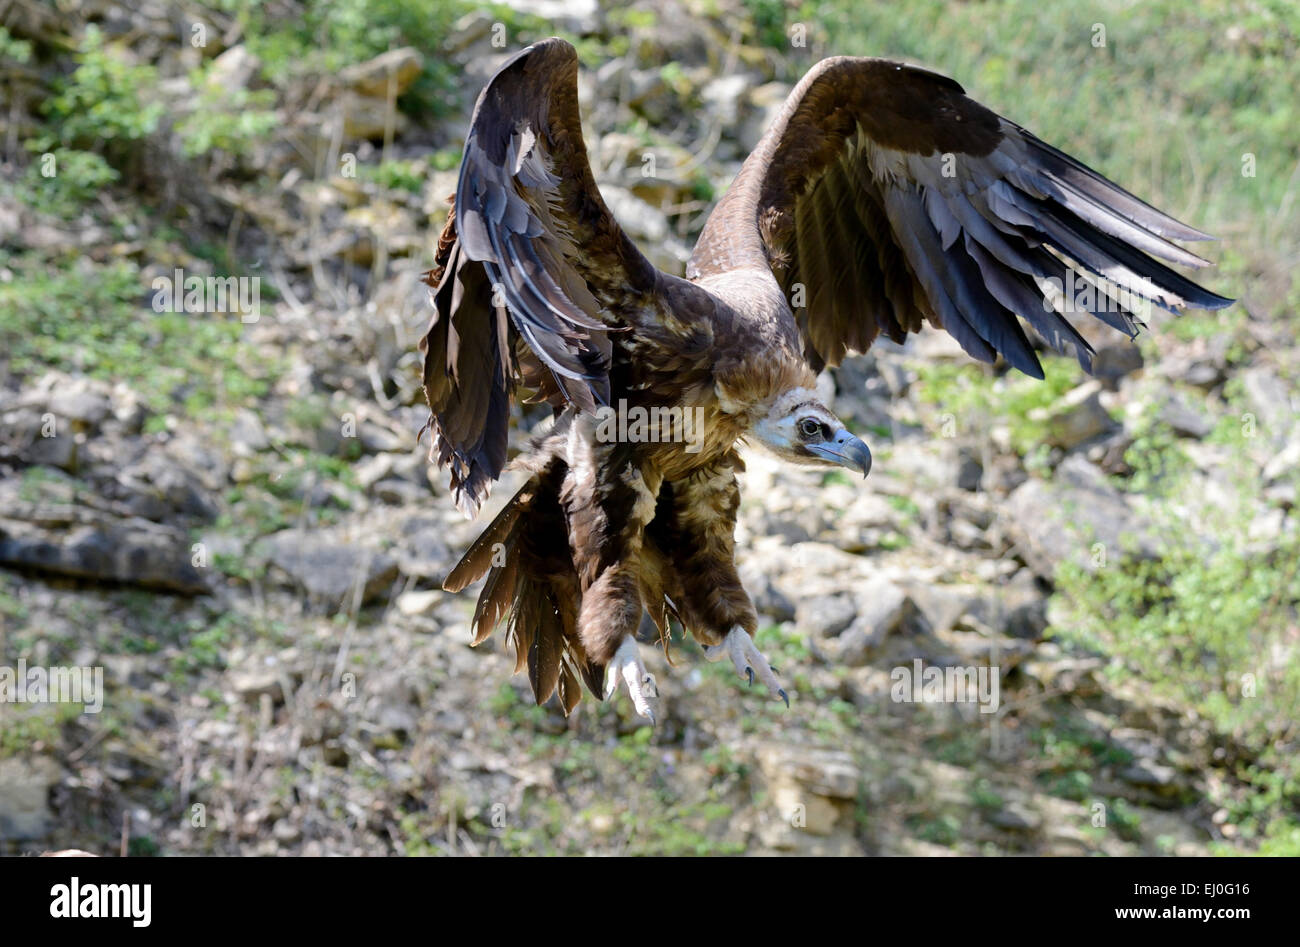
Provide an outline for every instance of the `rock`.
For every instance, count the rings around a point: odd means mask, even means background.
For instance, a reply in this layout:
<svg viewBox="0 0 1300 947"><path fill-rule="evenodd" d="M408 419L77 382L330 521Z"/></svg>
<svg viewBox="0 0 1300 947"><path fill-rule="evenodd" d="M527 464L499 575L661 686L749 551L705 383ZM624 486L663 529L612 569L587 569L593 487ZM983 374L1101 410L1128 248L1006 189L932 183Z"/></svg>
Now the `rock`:
<svg viewBox="0 0 1300 947"><path fill-rule="evenodd" d="M387 51L366 62L348 67L339 74L339 78L354 92L383 101L387 99L392 87L394 96L400 95L406 91L419 75L423 67L423 56L413 47L403 47Z"/></svg>
<svg viewBox="0 0 1300 947"><path fill-rule="evenodd" d="M25 841L43 838L53 829L53 815L48 806L49 793L59 778L58 767L48 758L39 756L28 759L20 755L0 759L0 840Z"/></svg>
<svg viewBox="0 0 1300 947"><path fill-rule="evenodd" d="M620 186L607 184L601 187L601 194L612 213L619 223L630 235L652 243L662 242L669 234L669 226L666 216L659 210Z"/></svg>
<svg viewBox="0 0 1300 947"><path fill-rule="evenodd" d="M1164 401L1159 412L1159 419L1180 436L1198 439L1205 438L1213 429L1213 419L1203 410L1195 410L1176 394L1171 394Z"/></svg>
<svg viewBox="0 0 1300 947"><path fill-rule="evenodd" d="M389 589L399 574L398 562L385 553L340 540L318 530L300 529L287 529L277 532L261 542L261 552L269 561L312 597L328 604L338 606L350 605L358 582L361 587L362 604L372 601Z"/></svg>
<svg viewBox="0 0 1300 947"><path fill-rule="evenodd" d="M177 514L194 517L206 522L215 519L219 511L217 505L207 494L197 474L162 451L147 451L138 461L125 467L117 473L115 494L130 514L157 521L164 521Z"/></svg>
<svg viewBox="0 0 1300 947"><path fill-rule="evenodd" d="M980 489L984 473L981 458L978 451L969 447L961 447L958 452L958 466L956 484L959 489L971 492L976 492Z"/></svg>
<svg viewBox="0 0 1300 947"><path fill-rule="evenodd" d="M1255 417L1257 432L1274 443L1283 443L1295 428L1300 412L1292 402L1292 390L1271 369L1264 367L1255 367L1244 370L1239 376L1247 403Z"/></svg>
<svg viewBox="0 0 1300 947"><path fill-rule="evenodd" d="M1142 369L1144 365L1144 360L1139 347L1128 340L1098 346L1093 357L1092 367L1094 377L1101 379L1109 390L1115 390L1118 380Z"/></svg>
<svg viewBox="0 0 1300 947"><path fill-rule="evenodd" d="M135 517L118 518L77 511L73 514L65 510L46 513L41 523L0 517L0 564L92 580L107 580L186 594L200 594L210 591L207 576L192 564L192 543L184 531Z"/></svg>
<svg viewBox="0 0 1300 947"><path fill-rule="evenodd" d="M364 457L353 466L353 472L359 485L363 490L370 491L377 483L386 478L392 473L395 461L393 454L379 453Z"/></svg>
<svg viewBox="0 0 1300 947"><path fill-rule="evenodd" d="M399 613L408 616L422 615L428 612L443 599L444 594L439 588L429 590L413 590L405 592L397 598L396 605Z"/></svg>
<svg viewBox="0 0 1300 947"><path fill-rule="evenodd" d="M490 42L496 18L486 9L475 9L463 15L452 26L444 42L446 52L459 54L480 43Z"/></svg>
<svg viewBox="0 0 1300 947"><path fill-rule="evenodd" d="M412 517L402 524L402 543L398 552L398 567L403 574L417 578L432 579L440 583L445 574L455 563L445 539L445 526L432 517Z"/></svg>
<svg viewBox="0 0 1300 947"><path fill-rule="evenodd" d="M743 585L748 593L757 612L778 622L795 621L798 613L794 604L773 582L765 570L756 562L750 560L740 565L739 574Z"/></svg>
<svg viewBox="0 0 1300 947"><path fill-rule="evenodd" d="M45 466L76 473L80 465L80 440L85 439L65 427L61 431L56 415L33 408L25 408L0 415L0 458L7 458L25 466Z"/></svg>
<svg viewBox="0 0 1300 947"><path fill-rule="evenodd" d="M335 104L343 123L343 133L348 139L382 140L391 124L394 135L404 132L409 123L408 117L394 106L391 110L386 99L360 95L350 91L345 91L337 97Z"/></svg>
<svg viewBox="0 0 1300 947"><path fill-rule="evenodd" d="M1118 773L1120 779L1133 785L1149 788L1165 789L1175 784L1177 773L1173 767L1156 762L1150 759L1139 759Z"/></svg>
<svg viewBox="0 0 1300 947"><path fill-rule="evenodd" d="M552 26L582 35L596 32L600 26L600 6L597 0L504 0L504 5L521 13L538 17L548 21Z"/></svg>
<svg viewBox="0 0 1300 947"><path fill-rule="evenodd" d="M1127 551L1145 558L1155 555L1157 530L1149 520L1134 511L1124 495L1108 484L1100 471L1081 456L1071 455L1058 467L1053 482L1030 479L1016 489L1007 499L1005 522L1021 555L1037 575L1050 581L1060 563L1069 559L1091 573Z"/></svg>
<svg viewBox="0 0 1300 947"><path fill-rule="evenodd" d="M852 815L862 775L849 754L845 752L770 744L758 752L759 770L773 807L763 841L773 848L789 849L799 847L799 837L805 835L825 837L852 830Z"/></svg>
<svg viewBox="0 0 1300 947"><path fill-rule="evenodd" d="M301 840L303 835L300 821L288 818L276 820L272 828L272 834L275 840L279 843L287 845L293 844Z"/></svg>
<svg viewBox="0 0 1300 947"><path fill-rule="evenodd" d="M104 383L85 378L73 378L70 382L52 391L47 402L47 409L60 418L80 423L90 428L97 428L112 412L112 403L109 387Z"/></svg>
<svg viewBox="0 0 1300 947"><path fill-rule="evenodd" d="M799 632L809 637L829 638L839 634L849 627L857 615L857 607L852 597L848 595L822 595L800 601L796 608L796 627Z"/></svg>
<svg viewBox="0 0 1300 947"><path fill-rule="evenodd" d="M1171 381L1207 390L1214 388L1223 381L1229 338L1225 334L1204 339L1199 339L1191 346L1183 351L1163 353L1155 365L1157 372Z"/></svg>
<svg viewBox="0 0 1300 947"><path fill-rule="evenodd" d="M191 433L186 432L179 435L173 435L166 446L166 454L173 462L182 466L186 476L196 481L208 492L219 492L226 487L229 474L229 465L223 453L215 448L213 444Z"/></svg>
<svg viewBox="0 0 1300 947"><path fill-rule="evenodd" d="M364 450L368 453L410 452L415 443L409 431L397 430L365 418L358 427L358 437Z"/></svg>
<svg viewBox="0 0 1300 947"><path fill-rule="evenodd" d="M988 817L990 823L1001 828L1017 831L1035 831L1042 825L1042 817L1022 803L1013 801L1008 803L1002 808Z"/></svg>
<svg viewBox="0 0 1300 947"><path fill-rule="evenodd" d="M652 120L665 115L670 107L676 102L660 69L642 69L630 68L627 60L614 60L597 72L597 87L607 88L616 83L622 87L626 104Z"/></svg>
<svg viewBox="0 0 1300 947"><path fill-rule="evenodd" d="M269 448L270 442L261 419L257 413L247 408L241 408L236 411L228 433L233 453L240 457L247 457Z"/></svg>
<svg viewBox="0 0 1300 947"><path fill-rule="evenodd" d="M1018 639L1038 641L1048 624L1047 611L1048 599L1038 586L1031 569L1021 569L1005 584L995 589L992 595L984 597L970 608L969 613L979 623Z"/></svg>
<svg viewBox="0 0 1300 947"><path fill-rule="evenodd" d="M362 725L371 746L376 749L399 749L409 741L411 735L419 732L418 716L412 707L388 702L380 708L377 720Z"/></svg>
<svg viewBox="0 0 1300 947"><path fill-rule="evenodd" d="M1006 615L1005 626L1006 633L1013 637L1030 641L1040 641L1049 623L1047 615L1047 599L1040 595L1034 599L1022 602L1012 607Z"/></svg>
<svg viewBox="0 0 1300 947"><path fill-rule="evenodd" d="M1287 444L1283 449L1275 454L1265 463L1261 475L1264 484L1272 485L1296 475L1300 470L1300 439L1296 439Z"/></svg>
<svg viewBox="0 0 1300 947"><path fill-rule="evenodd" d="M861 779L860 770L848 752L775 744L762 747L758 754L758 760L762 773L769 783L793 782L818 795L831 799L851 801L856 800Z"/></svg>
<svg viewBox="0 0 1300 947"><path fill-rule="evenodd" d="M283 703L284 697L282 682L283 671L275 666L258 665L230 670L228 678L231 688L243 699L256 702L263 695L269 695L275 703Z"/></svg>
<svg viewBox="0 0 1300 947"><path fill-rule="evenodd" d="M247 49L244 44L239 44L224 51L212 61L206 77L214 88L229 91L246 88L261 68L261 61Z"/></svg>
<svg viewBox="0 0 1300 947"><path fill-rule="evenodd" d="M932 632L940 633L952 629L963 615L978 607L982 599L983 590L977 585L940 585L917 581L907 584L908 595Z"/></svg>
<svg viewBox="0 0 1300 947"><path fill-rule="evenodd" d="M1067 449L1105 433L1114 427L1115 423L1100 402L1099 394L1102 387L1099 381L1090 381L1074 389L1056 404L1030 416L1046 421L1048 443Z"/></svg>
<svg viewBox="0 0 1300 947"><path fill-rule="evenodd" d="M707 82L700 90L700 98L711 114L712 119L722 123L724 127L730 128L736 125L740 118L740 111L747 92L754 81L754 77L741 73L720 76Z"/></svg>
<svg viewBox="0 0 1300 947"><path fill-rule="evenodd" d="M749 96L749 109L744 110L744 117L733 131L742 151L746 154L752 151L774 120L787 99L792 87L782 82L769 82L751 89Z"/></svg>
<svg viewBox="0 0 1300 947"><path fill-rule="evenodd" d="M898 628L915 607L905 592L888 579L875 576L855 591L857 613L850 625L837 637L820 649L836 664L851 667L863 666L869 662L874 651L879 648L889 634Z"/></svg>
<svg viewBox="0 0 1300 947"><path fill-rule="evenodd" d="M371 492L374 497L382 502L398 506L414 505L429 497L429 490L405 479L393 478L386 478L376 484Z"/></svg>

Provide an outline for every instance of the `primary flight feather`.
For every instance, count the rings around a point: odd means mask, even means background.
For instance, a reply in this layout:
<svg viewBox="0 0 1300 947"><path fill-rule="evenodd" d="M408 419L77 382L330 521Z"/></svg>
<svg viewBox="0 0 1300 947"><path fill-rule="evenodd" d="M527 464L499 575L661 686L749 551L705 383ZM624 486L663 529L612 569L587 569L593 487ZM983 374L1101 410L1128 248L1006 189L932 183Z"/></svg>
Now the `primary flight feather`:
<svg viewBox="0 0 1300 947"><path fill-rule="evenodd" d="M634 633L647 612L665 636L671 616L697 639L710 660L730 659L740 674L789 702L778 678L752 640L758 619L733 561L741 441L756 443L794 464L843 466L867 475L872 454L816 395L815 373L871 346L881 332L897 342L927 323L948 331L968 354L989 363L999 355L1020 371L1041 378L1043 371L1021 320L1055 350L1072 353L1090 371L1092 349L1061 311L1081 309L1132 336L1138 329L1134 303L1219 308L1230 304L1155 259L1197 268L1208 263L1173 242L1209 239L967 97L957 82L926 70L885 60L843 57L823 60L804 77L709 218L682 279L656 270L623 232L602 199L589 166L578 113L576 51L556 37L521 50L501 67L479 97L468 132L453 207L428 275L435 312L421 345L435 461L448 469L456 503L473 516L505 466L511 400L519 386L556 409L555 423L518 461L532 476L480 536L444 583L454 592L487 575L473 620L476 644L503 619L539 704L557 693L566 714L580 701L582 682L599 698L624 681L638 712L653 719L657 691L640 658ZM1104 290L1060 302L1060 290L1081 276Z"/></svg>

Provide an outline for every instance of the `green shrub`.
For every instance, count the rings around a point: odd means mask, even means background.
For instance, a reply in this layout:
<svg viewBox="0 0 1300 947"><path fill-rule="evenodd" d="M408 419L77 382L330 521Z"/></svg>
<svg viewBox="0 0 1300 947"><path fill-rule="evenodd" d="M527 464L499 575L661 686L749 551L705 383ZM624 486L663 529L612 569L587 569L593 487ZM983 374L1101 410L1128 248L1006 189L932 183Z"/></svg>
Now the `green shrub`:
<svg viewBox="0 0 1300 947"><path fill-rule="evenodd" d="M425 55L425 65L421 75L399 104L404 111L416 114L442 114L449 110L449 100L456 88L455 74L440 54L442 44L456 19L473 8L466 0L306 0L290 5L269 7L256 0L221 0L220 6L236 15L243 25L249 50L262 59L264 76L277 85L304 73L337 71L402 45L410 45Z"/></svg>
<svg viewBox="0 0 1300 947"><path fill-rule="evenodd" d="M31 206L62 218L73 218L105 188L117 181L120 175L103 157L94 152L59 146L47 151L37 153L33 162L23 174L20 197Z"/></svg>
<svg viewBox="0 0 1300 947"><path fill-rule="evenodd" d="M262 139L276 127L280 120L275 109L275 93L268 89L252 91L244 88L227 89L217 84L211 78L211 63L191 73L190 80L199 95L199 104L176 125L185 155L192 157L206 154L217 148L235 157L248 153L255 142Z"/></svg>
<svg viewBox="0 0 1300 947"><path fill-rule="evenodd" d="M153 66L132 64L123 53L106 45L98 26L88 25L77 57L79 65L69 78L58 83L55 95L44 104L44 112L57 130L58 140L65 144L93 147L107 143L140 139L152 133L157 127L165 109L161 103L149 101L152 89L158 84L158 72Z"/></svg>

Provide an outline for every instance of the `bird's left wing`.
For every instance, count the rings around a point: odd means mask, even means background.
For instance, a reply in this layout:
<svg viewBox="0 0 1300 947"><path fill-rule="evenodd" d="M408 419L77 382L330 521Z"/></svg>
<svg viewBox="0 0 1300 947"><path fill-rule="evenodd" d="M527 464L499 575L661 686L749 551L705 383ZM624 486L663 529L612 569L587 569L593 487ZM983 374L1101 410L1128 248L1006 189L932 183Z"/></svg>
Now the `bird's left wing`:
<svg viewBox="0 0 1300 947"><path fill-rule="evenodd" d="M1076 293L1070 301L1130 336L1137 334L1133 301L1148 300L1167 308L1227 306L1232 300L1210 293L1152 257L1192 267L1209 263L1170 241L1210 238L1165 215L1072 158L967 97L958 83L927 70L883 60L843 57L822 61L802 80L708 221L686 272L693 279L735 268L770 266L795 310L807 357L815 368L837 364L847 352L865 352L881 332L899 342L925 320L946 329L970 355L989 363L1000 353L1012 366L1040 378L1043 371L1017 317L1024 319L1058 352L1071 348L1088 371L1093 350L1050 300L1053 292L1075 285L1071 272L1101 278L1111 294Z"/></svg>
<svg viewBox="0 0 1300 947"><path fill-rule="evenodd" d="M619 309L637 306L655 290L657 273L621 229L601 198L591 172L581 130L577 96L578 55L570 43L554 38L530 46L504 63L477 100L466 142L452 211L430 275L435 313L420 346L424 356L424 387L431 411L434 459L451 470L452 489L463 512L474 513L505 465L510 398L519 379L558 406L567 401L587 411L610 398L611 327L619 325Z"/></svg>

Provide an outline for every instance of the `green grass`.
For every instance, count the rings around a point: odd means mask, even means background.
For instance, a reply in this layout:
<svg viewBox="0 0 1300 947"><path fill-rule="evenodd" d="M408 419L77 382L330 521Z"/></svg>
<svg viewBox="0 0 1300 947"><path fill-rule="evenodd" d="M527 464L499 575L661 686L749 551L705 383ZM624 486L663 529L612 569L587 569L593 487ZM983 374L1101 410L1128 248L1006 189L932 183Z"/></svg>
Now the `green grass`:
<svg viewBox="0 0 1300 947"><path fill-rule="evenodd" d="M135 264L124 259L101 265L84 258L48 258L39 253L7 254L0 250L0 268L8 269L13 278L0 283L0 347L8 356L10 369L21 376L33 376L52 369L83 374L109 382L123 381L136 390L152 413L180 412L192 417L209 417L225 406L244 404L265 394L275 361L244 342L245 325L231 315L155 312L148 304L151 289Z"/></svg>
<svg viewBox="0 0 1300 947"><path fill-rule="evenodd" d="M1139 683L1145 692L1174 701L1210 724L1218 741L1228 746L1233 786L1221 800L1245 837L1265 836L1278 813L1300 813L1300 777L1294 721L1300 708L1300 661L1295 660L1294 610L1300 602L1300 533L1284 533L1270 552L1258 548L1250 538L1249 527L1261 504L1245 439L1236 438L1236 456L1226 467L1236 473L1229 501L1212 509L1200 501L1200 487L1178 442L1153 424L1128 453L1137 470L1126 484L1159 501L1153 509L1161 542L1158 559L1114 562L1091 574L1068 562L1058 571L1055 615L1059 616L1048 634L1072 646L1110 656L1112 677ZM1196 509L1207 535L1191 528L1179 510Z"/></svg>
<svg viewBox="0 0 1300 947"><path fill-rule="evenodd" d="M931 427L938 432L949 426L959 436L982 436L991 424L1008 423L1012 448L1022 457L1029 457L1039 450L1047 437L1048 425L1043 413L1059 402L1061 397L1087 377L1073 358L1047 355L1041 359L1045 377L1040 381L1013 370L999 375L993 369L972 361L917 363L917 399L932 406Z"/></svg>

